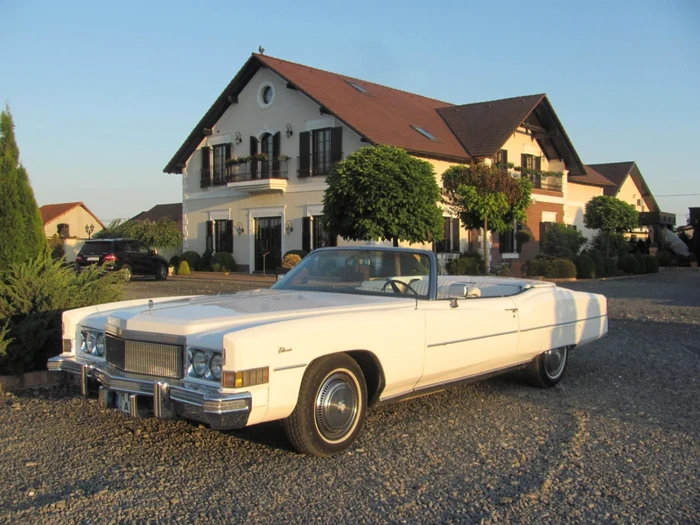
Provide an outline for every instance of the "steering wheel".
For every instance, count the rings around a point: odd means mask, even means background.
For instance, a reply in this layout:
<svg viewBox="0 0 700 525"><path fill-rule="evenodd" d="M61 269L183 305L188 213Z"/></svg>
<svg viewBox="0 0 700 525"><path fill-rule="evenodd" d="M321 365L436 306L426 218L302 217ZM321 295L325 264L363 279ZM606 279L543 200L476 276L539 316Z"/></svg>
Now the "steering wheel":
<svg viewBox="0 0 700 525"><path fill-rule="evenodd" d="M410 290L416 297L418 294L414 288L409 284L397 279L387 279L381 291L385 293L387 286L391 285L393 292L398 294L407 295L407 291ZM403 291L399 288L399 284L405 287Z"/></svg>

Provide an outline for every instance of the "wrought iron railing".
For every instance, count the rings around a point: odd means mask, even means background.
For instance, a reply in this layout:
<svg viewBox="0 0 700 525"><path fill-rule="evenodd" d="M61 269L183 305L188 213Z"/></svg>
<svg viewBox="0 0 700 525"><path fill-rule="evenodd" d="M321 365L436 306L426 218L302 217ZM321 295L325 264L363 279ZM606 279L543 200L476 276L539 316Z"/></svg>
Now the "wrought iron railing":
<svg viewBox="0 0 700 525"><path fill-rule="evenodd" d="M288 160L258 160L235 164L231 164L224 166L217 166L209 168L202 168L201 173L200 186L204 188L238 182L262 179L286 179L288 171Z"/></svg>
<svg viewBox="0 0 700 525"><path fill-rule="evenodd" d="M319 154L312 154L308 156L308 158L297 157L297 173L299 178L303 178L317 176L322 176L326 175L337 165L340 160L333 158L330 151ZM341 151L340 158L342 159L343 156Z"/></svg>
<svg viewBox="0 0 700 525"><path fill-rule="evenodd" d="M549 191L562 192L562 178L554 176L548 176L530 175L529 178L533 184L533 188L545 190Z"/></svg>

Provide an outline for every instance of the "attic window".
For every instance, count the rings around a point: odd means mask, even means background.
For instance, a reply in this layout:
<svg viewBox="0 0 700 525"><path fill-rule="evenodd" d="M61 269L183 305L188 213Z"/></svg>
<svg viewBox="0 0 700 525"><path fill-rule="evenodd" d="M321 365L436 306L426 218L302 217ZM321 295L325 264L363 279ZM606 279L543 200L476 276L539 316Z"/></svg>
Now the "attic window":
<svg viewBox="0 0 700 525"><path fill-rule="evenodd" d="M368 91L362 86L354 82L347 80L346 81L347 83L358 91L362 93L368 93Z"/></svg>
<svg viewBox="0 0 700 525"><path fill-rule="evenodd" d="M429 140L437 142L438 140L430 133L424 129L420 127L413 125L411 125L411 127L422 135L429 139Z"/></svg>

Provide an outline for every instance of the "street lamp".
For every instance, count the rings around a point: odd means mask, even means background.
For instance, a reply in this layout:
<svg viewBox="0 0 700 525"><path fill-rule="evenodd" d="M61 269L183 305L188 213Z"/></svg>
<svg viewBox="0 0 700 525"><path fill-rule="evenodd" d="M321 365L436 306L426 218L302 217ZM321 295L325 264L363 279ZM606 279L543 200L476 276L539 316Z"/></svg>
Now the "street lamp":
<svg viewBox="0 0 700 525"><path fill-rule="evenodd" d="M88 236L88 240L89 239L91 238L91 234L94 232L94 224L87 225L86 223L85 227L85 231Z"/></svg>

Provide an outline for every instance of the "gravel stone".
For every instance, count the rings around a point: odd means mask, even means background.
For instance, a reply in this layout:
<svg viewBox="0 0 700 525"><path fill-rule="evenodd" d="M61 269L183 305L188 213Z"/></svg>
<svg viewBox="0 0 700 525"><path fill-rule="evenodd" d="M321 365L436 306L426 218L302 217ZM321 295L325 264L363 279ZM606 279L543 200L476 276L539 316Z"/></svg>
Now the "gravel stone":
<svg viewBox="0 0 700 525"><path fill-rule="evenodd" d="M566 287L605 294L609 299L610 331L607 337L572 353L565 379L556 387L545 391L528 387L516 376L501 377L370 410L361 437L352 452L324 460L303 456L291 450L278 421L231 432L217 432L185 421L163 422L152 419L133 419L117 411L100 409L95 399L83 399L74 385L17 392L0 402L0 477L0 523L335 523L699 523L700 494L700 272L677 271L623 280L566 283ZM136 281L127 284L130 298L228 291L237 284Z"/></svg>

